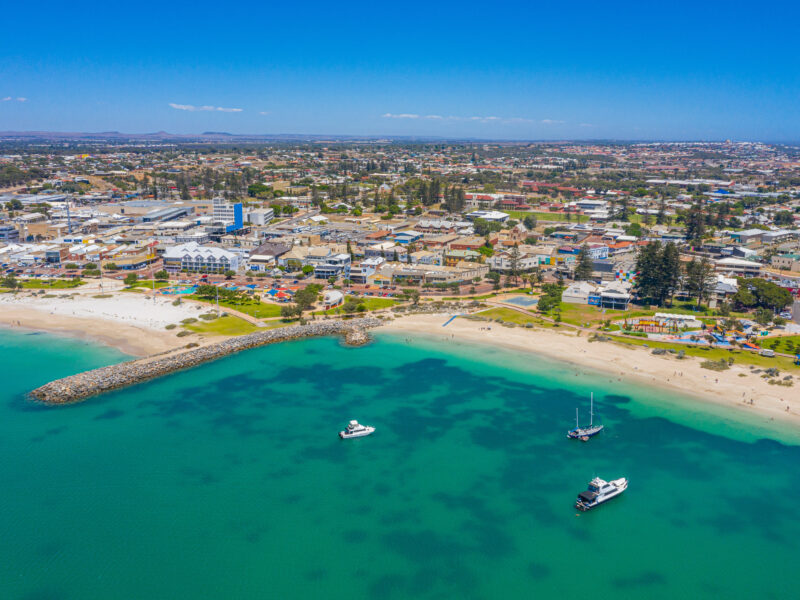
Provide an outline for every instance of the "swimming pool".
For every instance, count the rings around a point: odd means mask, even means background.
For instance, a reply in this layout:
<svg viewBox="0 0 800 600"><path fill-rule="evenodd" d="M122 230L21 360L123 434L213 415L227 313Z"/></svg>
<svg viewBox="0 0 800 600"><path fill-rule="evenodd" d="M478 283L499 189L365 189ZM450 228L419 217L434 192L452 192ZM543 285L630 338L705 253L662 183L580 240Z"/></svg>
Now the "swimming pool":
<svg viewBox="0 0 800 600"><path fill-rule="evenodd" d="M192 294L197 290L196 286L192 286L190 287L172 287L161 290L161 293L169 295L186 294Z"/></svg>
<svg viewBox="0 0 800 600"><path fill-rule="evenodd" d="M524 296L516 296L511 298L503 300L503 302L525 307L535 306L538 302L538 299Z"/></svg>

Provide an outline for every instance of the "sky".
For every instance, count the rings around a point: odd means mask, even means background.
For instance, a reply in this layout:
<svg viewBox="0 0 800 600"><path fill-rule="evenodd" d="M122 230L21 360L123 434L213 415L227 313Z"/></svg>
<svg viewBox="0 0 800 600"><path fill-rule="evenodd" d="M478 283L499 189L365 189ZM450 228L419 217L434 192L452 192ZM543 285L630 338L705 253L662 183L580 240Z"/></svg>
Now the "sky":
<svg viewBox="0 0 800 600"><path fill-rule="evenodd" d="M547 2L360 2L213 3L201 0L189 3L140 1L136 3L6 2L0 46L0 131L98 131L194 133L383 135L522 140L584 139L800 141L800 53L795 39L800 3L727 1Z"/></svg>

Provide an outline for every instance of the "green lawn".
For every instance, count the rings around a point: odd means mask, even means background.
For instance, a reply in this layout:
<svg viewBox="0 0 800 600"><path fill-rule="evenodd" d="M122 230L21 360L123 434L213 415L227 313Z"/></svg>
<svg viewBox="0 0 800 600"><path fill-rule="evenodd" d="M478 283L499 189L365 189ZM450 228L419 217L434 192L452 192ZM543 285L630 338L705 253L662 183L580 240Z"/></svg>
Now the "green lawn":
<svg viewBox="0 0 800 600"><path fill-rule="evenodd" d="M261 329L241 318L229 315L223 315L218 318L211 321L205 321L201 320L194 323L182 326L188 330L197 333L215 335L235 336L253 333L259 329Z"/></svg>
<svg viewBox="0 0 800 600"><path fill-rule="evenodd" d="M789 336L762 338L756 341L764 348L768 348L778 352L793 354L800 354L800 335L793 336Z"/></svg>
<svg viewBox="0 0 800 600"><path fill-rule="evenodd" d="M138 280L132 287L136 288L137 287L152 289L153 287L153 280ZM173 285L171 282L162 280L155 280L155 288L159 289Z"/></svg>
<svg viewBox="0 0 800 600"><path fill-rule="evenodd" d="M260 302L254 300L245 304L236 304L220 300L219 307L226 307L249 315L260 319L267 318L279 317L281 308L279 305ZM200 298L194 294L185 296L185 297L194 300L216 306L216 301L212 299Z"/></svg>
<svg viewBox="0 0 800 600"><path fill-rule="evenodd" d="M85 284L86 282L79 279L64 279L52 280L30 279L20 279L19 281L22 285L23 289L69 289L78 287Z"/></svg>
<svg viewBox="0 0 800 600"><path fill-rule="evenodd" d="M367 297L363 298L355 298L359 303L365 305L366 311L372 311L379 310L393 306L399 303L399 301L391 298L371 297ZM333 308L321 311L314 311L313 315L326 315L345 314L341 306L338 306ZM344 297L346 302L353 298L349 296Z"/></svg>
<svg viewBox="0 0 800 600"><path fill-rule="evenodd" d="M541 319L531 315L527 315L512 309L506 308L493 308L475 314L476 317L487 319L501 319L504 321L522 325L529 323L537 325L541 325L546 323Z"/></svg>

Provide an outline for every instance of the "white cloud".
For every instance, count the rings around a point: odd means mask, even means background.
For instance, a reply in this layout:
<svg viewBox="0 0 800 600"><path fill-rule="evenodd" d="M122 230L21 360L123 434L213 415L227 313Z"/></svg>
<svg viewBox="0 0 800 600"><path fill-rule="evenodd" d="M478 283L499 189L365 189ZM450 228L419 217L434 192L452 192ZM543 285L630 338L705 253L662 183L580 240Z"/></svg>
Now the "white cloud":
<svg viewBox="0 0 800 600"><path fill-rule="evenodd" d="M233 108L219 107L207 105L198 106L172 103L169 103L169 106L174 109L192 112L203 111L235 112L241 112L244 110L240 108Z"/></svg>
<svg viewBox="0 0 800 600"><path fill-rule="evenodd" d="M0 100L4 102L14 101L21 102L26 102L28 98L22 97L17 97L15 98L11 96L6 96L8 97L4 97Z"/></svg>
<svg viewBox="0 0 800 600"><path fill-rule="evenodd" d="M501 124L531 124L558 125L566 123L566 121L554 119L535 119L520 117L504 117L492 115L488 116L475 115L471 116L457 116L453 115L445 116L434 114L421 116L414 113L385 113L381 117L395 119L421 119L452 122L496 123ZM592 126L583 124L582 126Z"/></svg>
<svg viewBox="0 0 800 600"><path fill-rule="evenodd" d="M19 102L26 102L27 100L27 98L25 97L18 97L15 99Z"/></svg>
<svg viewBox="0 0 800 600"><path fill-rule="evenodd" d="M265 116L270 114L270 111L260 111L259 114Z"/></svg>

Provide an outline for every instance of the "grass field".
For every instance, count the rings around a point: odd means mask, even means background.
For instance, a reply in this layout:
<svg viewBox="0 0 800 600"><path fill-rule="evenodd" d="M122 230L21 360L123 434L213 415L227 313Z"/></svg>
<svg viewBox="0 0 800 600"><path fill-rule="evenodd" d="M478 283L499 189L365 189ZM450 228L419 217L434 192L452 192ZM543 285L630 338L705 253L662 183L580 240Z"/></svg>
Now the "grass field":
<svg viewBox="0 0 800 600"><path fill-rule="evenodd" d="M78 287L85 284L87 282L81 280L67 279L50 280L32 279L20 279L19 281L22 285L23 289L69 289Z"/></svg>
<svg viewBox="0 0 800 600"><path fill-rule="evenodd" d="M538 325L549 324L539 318L529 315L507 308L494 308L478 313L475 316L487 319L501 319L506 322L510 322L520 325L531 324Z"/></svg>
<svg viewBox="0 0 800 600"><path fill-rule="evenodd" d="M363 298L356 298L360 304L365 305L366 311L375 311L393 306L399 303L400 301L388 298L367 297ZM321 315L344 314L340 306L322 311L314 311L313 315ZM345 296L345 302L351 299L351 296Z"/></svg>
<svg viewBox="0 0 800 600"><path fill-rule="evenodd" d="M794 336L787 336L771 338L762 338L759 342L762 347L771 349L778 352L793 354L800 354L800 335L796 335Z"/></svg>
<svg viewBox="0 0 800 600"><path fill-rule="evenodd" d="M246 304L236 304L220 300L219 307L226 307L260 319L266 318L279 317L281 308L279 305L253 301ZM216 306L216 301L198 297L194 294L186 296L187 298L212 305Z"/></svg>
<svg viewBox="0 0 800 600"><path fill-rule="evenodd" d="M153 289L153 280L139 280L131 287L138 288L136 287L144 288ZM155 283L155 288L159 289L173 285L170 281L156 280Z"/></svg>
<svg viewBox="0 0 800 600"><path fill-rule="evenodd" d="M260 329L254 325L240 318L229 315L223 315L218 318L211 321L200 321L182 326L187 330L197 333L215 335L235 336L253 333Z"/></svg>
<svg viewBox="0 0 800 600"><path fill-rule="evenodd" d="M584 223L589 221L589 216L572 214L569 221L564 214L547 212L525 211L503 211L510 215L510 219L521 220L530 215L534 216L538 221L559 222Z"/></svg>

